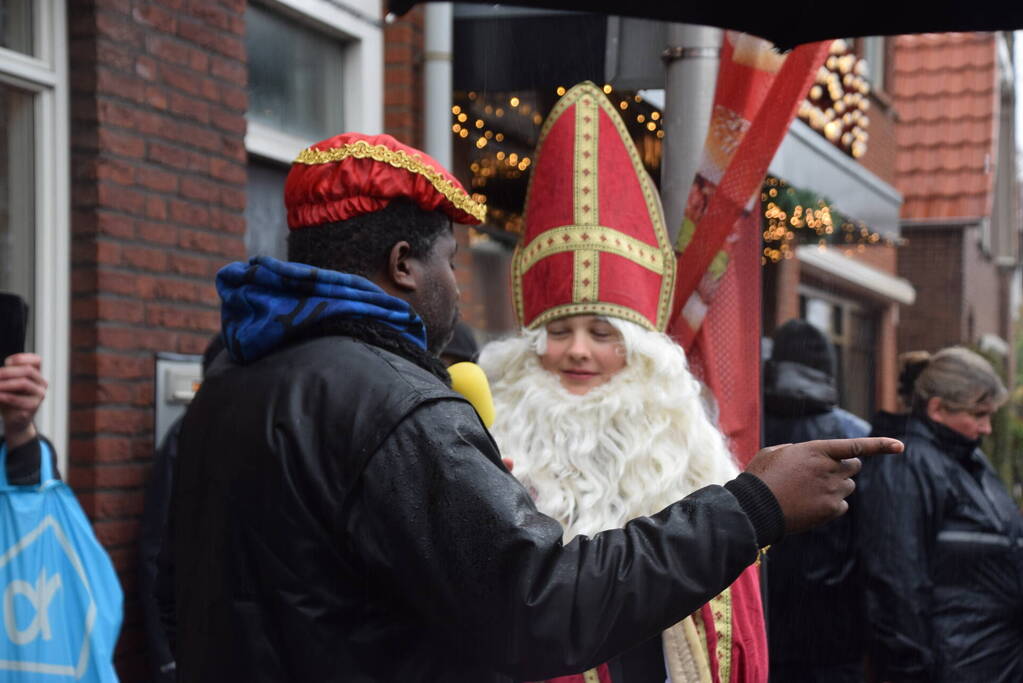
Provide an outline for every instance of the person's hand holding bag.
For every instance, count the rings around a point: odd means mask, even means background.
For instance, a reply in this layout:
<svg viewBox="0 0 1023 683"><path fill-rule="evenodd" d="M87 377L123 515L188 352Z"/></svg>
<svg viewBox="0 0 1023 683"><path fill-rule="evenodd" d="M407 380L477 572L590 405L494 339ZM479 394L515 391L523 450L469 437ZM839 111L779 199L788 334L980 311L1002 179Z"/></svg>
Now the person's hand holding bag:
<svg viewBox="0 0 1023 683"><path fill-rule="evenodd" d="M4 425L4 436L9 448L14 449L36 437L36 433L33 421L36 413L45 397L47 384L41 373L41 357L32 353L17 353L6 358L0 370L0 412Z"/></svg>

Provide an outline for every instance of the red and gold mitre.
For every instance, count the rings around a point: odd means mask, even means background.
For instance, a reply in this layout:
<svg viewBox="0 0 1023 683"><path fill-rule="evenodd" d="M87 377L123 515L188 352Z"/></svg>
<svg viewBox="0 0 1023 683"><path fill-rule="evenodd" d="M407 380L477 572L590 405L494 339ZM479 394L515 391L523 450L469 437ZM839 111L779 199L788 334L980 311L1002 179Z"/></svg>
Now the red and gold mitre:
<svg viewBox="0 0 1023 683"><path fill-rule="evenodd" d="M619 317L656 331L666 330L675 280L675 262L657 192L616 109L595 84L586 82L571 88L552 109L541 131L526 199L524 235L512 261L514 303L521 326L534 329L553 319L575 314L592 314Z"/></svg>
<svg viewBox="0 0 1023 683"><path fill-rule="evenodd" d="M452 175L430 156L387 135L368 136L360 133L344 133L319 142L302 151L293 163L285 184L285 202L288 224L292 230L344 220L383 209L393 200L400 197L409 198L425 211L440 211L457 223L478 224L486 217L486 207L472 198Z"/></svg>

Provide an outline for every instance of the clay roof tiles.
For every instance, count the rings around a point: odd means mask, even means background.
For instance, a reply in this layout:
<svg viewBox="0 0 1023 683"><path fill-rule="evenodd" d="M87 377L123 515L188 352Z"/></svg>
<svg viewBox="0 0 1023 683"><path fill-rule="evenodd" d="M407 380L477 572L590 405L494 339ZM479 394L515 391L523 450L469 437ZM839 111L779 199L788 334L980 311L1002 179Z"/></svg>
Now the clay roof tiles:
<svg viewBox="0 0 1023 683"><path fill-rule="evenodd" d="M993 150L996 133L997 91L994 36L982 33L928 34L896 37L894 46L890 92L898 117L896 136L896 185L905 198L901 214L906 218L972 218L988 214L993 186Z"/></svg>

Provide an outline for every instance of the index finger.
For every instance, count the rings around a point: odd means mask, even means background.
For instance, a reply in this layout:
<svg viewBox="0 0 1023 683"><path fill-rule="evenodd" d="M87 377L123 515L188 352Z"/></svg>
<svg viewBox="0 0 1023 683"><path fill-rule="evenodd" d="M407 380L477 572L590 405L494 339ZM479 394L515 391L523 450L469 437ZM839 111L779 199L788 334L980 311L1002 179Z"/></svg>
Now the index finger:
<svg viewBox="0 0 1023 683"><path fill-rule="evenodd" d="M3 364L7 366L33 366L37 368L41 367L41 357L35 353L25 352L9 355Z"/></svg>
<svg viewBox="0 0 1023 683"><path fill-rule="evenodd" d="M813 442L814 447L826 455L836 460L842 460L860 457L904 452L904 443L895 439L880 437L865 438L822 440Z"/></svg>

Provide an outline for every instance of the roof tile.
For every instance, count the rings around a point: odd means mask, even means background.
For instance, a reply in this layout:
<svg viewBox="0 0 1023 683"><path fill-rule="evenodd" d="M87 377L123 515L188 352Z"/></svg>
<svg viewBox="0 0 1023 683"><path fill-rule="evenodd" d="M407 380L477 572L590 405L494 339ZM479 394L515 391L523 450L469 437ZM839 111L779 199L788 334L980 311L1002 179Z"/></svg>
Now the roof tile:
<svg viewBox="0 0 1023 683"><path fill-rule="evenodd" d="M987 212L993 185L993 175L989 170L995 135L996 91L995 43L991 33L961 33L957 34L926 34L895 37L891 95L899 116L896 131L896 184L904 197L902 216L916 218L974 217Z"/></svg>

